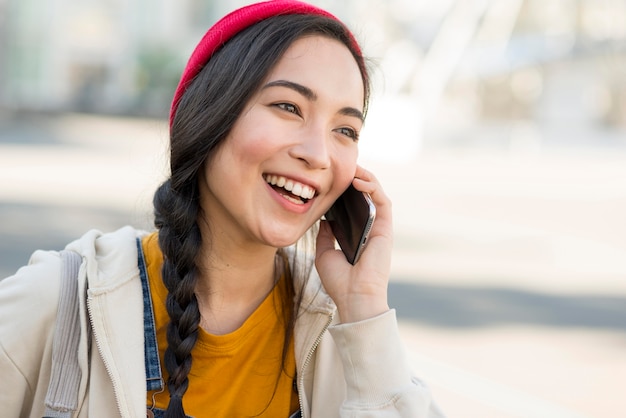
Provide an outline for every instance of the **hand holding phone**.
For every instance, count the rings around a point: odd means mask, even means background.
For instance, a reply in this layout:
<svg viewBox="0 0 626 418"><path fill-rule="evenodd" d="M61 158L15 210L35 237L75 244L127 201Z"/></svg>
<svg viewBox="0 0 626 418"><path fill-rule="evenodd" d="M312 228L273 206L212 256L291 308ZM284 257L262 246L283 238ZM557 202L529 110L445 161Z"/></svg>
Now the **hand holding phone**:
<svg viewBox="0 0 626 418"><path fill-rule="evenodd" d="M351 184L342 195L338 198L325 215L326 220L327 220L336 239L347 260L353 265L357 263L360 256L366 245L376 214L376 209L370 196L366 193L361 192L355 189Z"/></svg>

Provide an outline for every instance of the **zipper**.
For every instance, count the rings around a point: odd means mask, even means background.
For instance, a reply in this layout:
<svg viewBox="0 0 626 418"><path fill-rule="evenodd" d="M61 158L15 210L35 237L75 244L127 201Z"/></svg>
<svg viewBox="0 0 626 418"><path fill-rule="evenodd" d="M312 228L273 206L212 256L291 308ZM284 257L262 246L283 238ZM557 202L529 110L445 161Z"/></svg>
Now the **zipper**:
<svg viewBox="0 0 626 418"><path fill-rule="evenodd" d="M301 370L298 380L299 401L300 411L301 418L305 418L304 410L303 406L302 397L300 393L304 396L304 372L311 360L319 344L320 344L324 334L327 330L331 324L334 318L334 314L331 313L325 325L314 342L306 357Z"/></svg>
<svg viewBox="0 0 626 418"><path fill-rule="evenodd" d="M108 375L111 380L116 400L117 406L118 411L121 417L124 417L121 407L120 400L120 395L119 391L120 383L114 377L112 371L112 367L103 354L102 347L102 343L98 336L98 334L95 329L93 319L93 312L91 306L91 300L88 296L86 303L88 312L90 325L92 329L97 348L101 358L103 362Z"/></svg>

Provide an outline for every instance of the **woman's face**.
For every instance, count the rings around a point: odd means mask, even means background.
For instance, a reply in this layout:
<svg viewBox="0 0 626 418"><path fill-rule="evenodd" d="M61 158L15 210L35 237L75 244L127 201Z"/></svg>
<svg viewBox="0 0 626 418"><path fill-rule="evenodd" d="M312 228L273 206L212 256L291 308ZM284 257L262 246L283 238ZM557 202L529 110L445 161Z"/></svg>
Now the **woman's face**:
<svg viewBox="0 0 626 418"><path fill-rule="evenodd" d="M238 244L255 243L277 247L287 246L298 240L313 223L321 217L352 180L356 169L358 135L363 123L364 87L359 67L348 49L341 42L322 36L308 36L295 41L281 58L244 109L227 137L207 163L200 185L202 204L212 234L219 234L215 239L227 238Z"/></svg>

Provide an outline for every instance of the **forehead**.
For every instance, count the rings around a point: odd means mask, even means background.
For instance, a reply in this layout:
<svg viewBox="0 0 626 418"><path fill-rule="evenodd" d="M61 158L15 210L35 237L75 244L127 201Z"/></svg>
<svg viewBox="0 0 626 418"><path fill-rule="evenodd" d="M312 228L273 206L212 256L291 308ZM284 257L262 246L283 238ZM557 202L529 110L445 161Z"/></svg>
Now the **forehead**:
<svg viewBox="0 0 626 418"><path fill-rule="evenodd" d="M313 35L300 38L293 42L270 72L266 81L285 79L299 83L312 89L318 94L327 93L354 101L361 109L364 98L364 84L360 69L354 57L348 47L339 41L322 35Z"/></svg>

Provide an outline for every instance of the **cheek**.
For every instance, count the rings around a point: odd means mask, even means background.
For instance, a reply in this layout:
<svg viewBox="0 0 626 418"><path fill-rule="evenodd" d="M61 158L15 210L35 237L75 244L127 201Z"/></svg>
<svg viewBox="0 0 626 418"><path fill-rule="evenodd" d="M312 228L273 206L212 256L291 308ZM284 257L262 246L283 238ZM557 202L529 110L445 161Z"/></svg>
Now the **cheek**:
<svg viewBox="0 0 626 418"><path fill-rule="evenodd" d="M260 140L245 139L238 141L234 141L232 149L233 158L238 164L242 164L243 167L255 164L264 159L268 153L267 150L267 142Z"/></svg>
<svg viewBox="0 0 626 418"><path fill-rule="evenodd" d="M257 120L248 114L232 131L227 139L230 143L231 153L234 161L238 161L243 164L249 164L258 163L266 159L275 154L280 146L279 141L279 135L275 132L271 130L266 120Z"/></svg>
<svg viewBox="0 0 626 418"><path fill-rule="evenodd" d="M347 188L352 181L355 174L357 165L358 149L354 146L340 151L335 159L334 182L335 183L334 188L339 190L339 193Z"/></svg>
<svg viewBox="0 0 626 418"><path fill-rule="evenodd" d="M338 160L337 160L339 168L343 175L353 178L356 172L358 155L358 150L356 143L352 146L348 147L342 149L339 156Z"/></svg>

